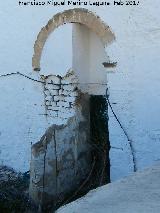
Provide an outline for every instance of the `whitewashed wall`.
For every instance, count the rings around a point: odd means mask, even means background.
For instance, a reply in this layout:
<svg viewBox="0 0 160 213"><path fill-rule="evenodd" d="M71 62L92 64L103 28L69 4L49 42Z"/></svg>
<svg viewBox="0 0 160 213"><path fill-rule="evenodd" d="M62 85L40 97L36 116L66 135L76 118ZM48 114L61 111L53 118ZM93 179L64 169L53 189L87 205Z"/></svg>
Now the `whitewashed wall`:
<svg viewBox="0 0 160 213"><path fill-rule="evenodd" d="M113 108L132 141L133 145L137 168L141 169L152 164L160 159L160 122L159 118L160 106L160 76L159 72L160 62L160 21L159 10L160 12L159 0L141 0L140 6L111 6L99 7L91 6L87 8L98 14L112 29L116 37L116 42L105 49L111 60L119 62L114 74L108 74L108 81L110 93L110 99L113 104ZM49 125L45 116L44 97L41 83L36 82L19 75L13 75L5 77L0 77L0 163L11 166L17 170L22 171L29 170L30 151L31 143L36 143ZM49 6L47 7L18 7L18 0L11 1L8 0L0 2L0 26L1 30L0 39L0 75L19 71L35 79L38 77L33 73L31 63L33 52L33 46L37 35L40 30L54 14L69 8L68 6L58 7ZM133 165L130 147L126 138L122 130L109 110L109 122L110 140L112 148L110 152L111 166L111 174L112 180L116 180L133 172ZM70 67L72 58L70 46L71 42L70 38L71 32L70 27L65 27L63 32L59 30L49 38L45 47L42 60L42 72L46 73L53 65L53 74ZM53 62L56 57L55 65L52 64L52 44L53 46ZM64 47L63 49L60 41L62 41ZM59 61L61 56L61 64Z"/></svg>
<svg viewBox="0 0 160 213"><path fill-rule="evenodd" d="M86 92L93 95L104 95L106 92L106 85L101 85L107 83L107 71L105 67L104 69L103 62L108 62L108 59L109 60L105 51L104 45L102 43L99 37L93 32L87 28L87 27L80 24L73 24L73 62L72 60L73 65L73 69L77 75L78 76L80 85L79 86L82 92Z"/></svg>

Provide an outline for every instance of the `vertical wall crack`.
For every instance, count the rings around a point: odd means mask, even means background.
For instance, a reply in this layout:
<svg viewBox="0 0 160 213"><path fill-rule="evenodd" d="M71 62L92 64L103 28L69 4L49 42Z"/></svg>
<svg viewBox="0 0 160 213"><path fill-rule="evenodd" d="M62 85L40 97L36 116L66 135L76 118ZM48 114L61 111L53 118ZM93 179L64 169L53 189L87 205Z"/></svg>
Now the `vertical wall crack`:
<svg viewBox="0 0 160 213"><path fill-rule="evenodd" d="M43 166L43 171L42 184L43 190L42 188L43 192L41 194L41 203L43 203L44 197L45 182L45 178L46 168L46 160L47 146L47 138L45 137L43 141L44 143L44 150L46 151L44 151ZM41 212L41 207L39 204L39 212Z"/></svg>
<svg viewBox="0 0 160 213"><path fill-rule="evenodd" d="M58 182L57 184L58 179L57 181L58 175L58 163L57 152L57 148L56 135L56 131L54 128L54 146L55 150L54 148L55 152L55 156L56 160L55 159L56 165L55 167L56 171L56 196L57 198L58 188Z"/></svg>
<svg viewBox="0 0 160 213"><path fill-rule="evenodd" d="M109 99L108 88L107 88L106 92L106 96L108 104L113 114L117 121L124 133L127 138L130 148L132 157L133 165L133 171L136 172L137 170L137 166L135 153L133 145L133 142L130 138L128 134L125 129L121 123L119 119L115 113L113 109Z"/></svg>

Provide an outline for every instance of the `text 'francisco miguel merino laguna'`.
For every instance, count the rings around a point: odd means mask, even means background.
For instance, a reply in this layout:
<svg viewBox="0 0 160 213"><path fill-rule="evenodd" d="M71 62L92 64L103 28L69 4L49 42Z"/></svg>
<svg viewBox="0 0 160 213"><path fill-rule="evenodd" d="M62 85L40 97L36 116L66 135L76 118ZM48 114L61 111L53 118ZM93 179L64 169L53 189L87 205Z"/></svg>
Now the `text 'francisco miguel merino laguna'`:
<svg viewBox="0 0 160 213"><path fill-rule="evenodd" d="M89 6L87 5L96 6L103 6L110 5L110 3L106 1L83 1L79 0L73 1L66 0L60 1L52 1L54 0L42 1L33 0L31 1L19 1L19 6L50 6L48 5L53 6L62 6L66 5L70 6L74 5L72 6Z"/></svg>

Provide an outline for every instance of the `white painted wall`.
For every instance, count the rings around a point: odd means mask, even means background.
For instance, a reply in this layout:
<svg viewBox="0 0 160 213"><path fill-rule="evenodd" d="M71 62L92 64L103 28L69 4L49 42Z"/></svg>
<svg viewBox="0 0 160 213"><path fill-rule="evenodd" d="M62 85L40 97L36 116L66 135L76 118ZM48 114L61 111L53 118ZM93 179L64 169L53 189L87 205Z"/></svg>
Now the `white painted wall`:
<svg viewBox="0 0 160 213"><path fill-rule="evenodd" d="M0 164L11 166L17 170L23 171L27 171L29 168L29 162L31 150L31 143L37 142L43 134L45 129L47 125L45 115L44 117L45 112L43 104L42 86L39 83L31 81L23 77L15 75L9 77L0 78L0 95L1 99L0 104Z"/></svg>
<svg viewBox="0 0 160 213"><path fill-rule="evenodd" d="M49 37L47 40L42 53L41 62L41 70L40 74L46 75L51 74L63 76L65 76L66 73L68 69L72 67L72 24L67 24L62 27L57 28Z"/></svg>
<svg viewBox="0 0 160 213"><path fill-rule="evenodd" d="M159 0L141 0L140 6L132 6L86 7L99 15L112 29L116 37L115 43L105 49L111 60L119 62L114 74L108 74L108 79L111 103L115 103L113 107L123 126L132 140L138 169L151 165L160 158L160 122L159 118L160 104L160 77L159 73L160 61L159 48L160 50L160 21L159 10L160 12ZM42 91L41 84L30 80L18 75L14 75L6 77L0 77L0 163L11 166L20 171L25 171L29 169L30 150L30 143L38 141L40 137L44 132L48 125L44 115L44 97ZM18 0L11 1L7 0L0 2L0 26L1 30L0 39L0 75L19 71L34 78L38 78L32 71L31 61L33 52L33 46L37 35L40 30L54 14L69 8L68 6L60 7L18 7ZM112 148L110 153L111 165L111 172L112 180L116 180L133 172L133 167L132 158L129 145L122 131L116 121L111 112L109 112L109 122L110 140ZM56 66L58 71L69 66L70 63L71 53L67 56L69 60L62 60L62 64ZM51 55L51 43L52 37L47 43L46 49ZM61 51L55 41L53 52L54 56L54 49ZM44 68L48 66L48 62L42 61ZM63 35L66 39L70 32L67 32ZM65 45L64 50L68 42L64 38ZM116 150L114 147L121 148ZM45 57L45 51L43 56Z"/></svg>
<svg viewBox="0 0 160 213"><path fill-rule="evenodd" d="M80 24L74 24L73 27L73 69L79 78L80 86L79 84L80 89L84 92L88 92L89 94L100 95L104 95L106 92L106 85L101 85L107 83L107 71L104 67L102 63L104 62L108 62L108 58L103 45L99 37L93 32L87 28L87 27Z"/></svg>

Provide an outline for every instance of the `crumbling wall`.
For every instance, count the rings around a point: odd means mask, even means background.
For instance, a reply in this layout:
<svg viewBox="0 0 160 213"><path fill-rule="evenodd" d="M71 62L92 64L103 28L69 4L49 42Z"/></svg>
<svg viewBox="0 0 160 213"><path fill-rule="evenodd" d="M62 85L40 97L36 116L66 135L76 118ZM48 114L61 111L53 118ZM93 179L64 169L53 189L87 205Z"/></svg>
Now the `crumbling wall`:
<svg viewBox="0 0 160 213"><path fill-rule="evenodd" d="M74 109L76 97L78 96L77 82L78 80L73 71L70 69L64 77L53 75L45 76L41 76L41 77L44 81L44 92L46 112L46 116L50 117L50 118L60 119L63 121L61 122L66 122L68 118L72 117L74 115L75 111ZM51 121L54 123L58 123L55 120L55 122Z"/></svg>
<svg viewBox="0 0 160 213"><path fill-rule="evenodd" d="M40 71L40 61L42 52L47 39L54 30L61 25L67 23L79 23L74 25L72 44L73 55L72 58L72 64L74 72L71 69L64 77L57 75L40 76L44 83L44 97L46 112L46 118L50 119L50 123L53 124L44 135L40 141L32 147L31 173L30 192L30 196L36 204L42 210L48 208L50 204L55 209L61 204L70 201L77 196L86 192L93 188L104 184L110 181L109 166L109 157L108 118L106 114L107 107L107 103L104 96L105 95L107 79L106 78L106 72L102 62L110 62L105 52L104 46L114 40L114 36L109 27L102 22L99 17L84 9L73 9L56 14L39 33L34 46L34 54L32 60L32 64L34 71Z"/></svg>
<svg viewBox="0 0 160 213"><path fill-rule="evenodd" d="M68 120L67 124L63 125L52 125L46 132L39 142L33 145L32 150L31 170L30 189L30 196L34 202L43 210L43 207L48 208L52 207L57 208L61 204L67 199L76 191L79 186L86 178L90 172L92 160L90 140L90 131L89 96L87 95L81 94L77 100L76 104L77 108L76 107L75 115Z"/></svg>

